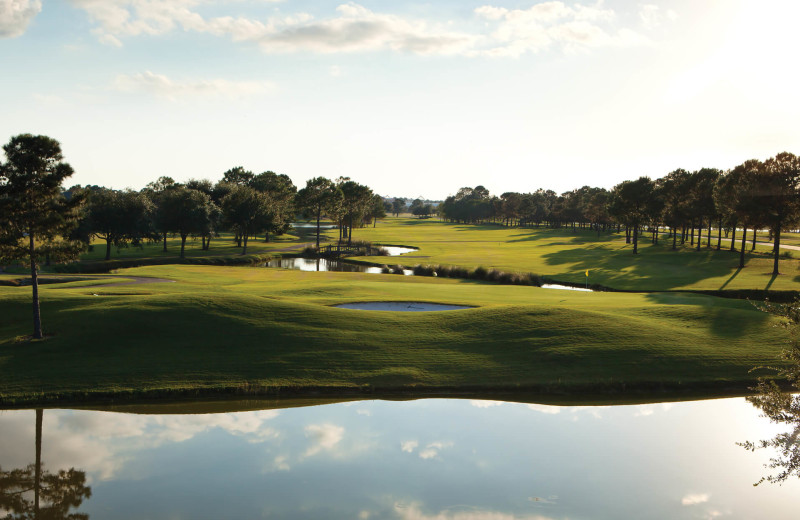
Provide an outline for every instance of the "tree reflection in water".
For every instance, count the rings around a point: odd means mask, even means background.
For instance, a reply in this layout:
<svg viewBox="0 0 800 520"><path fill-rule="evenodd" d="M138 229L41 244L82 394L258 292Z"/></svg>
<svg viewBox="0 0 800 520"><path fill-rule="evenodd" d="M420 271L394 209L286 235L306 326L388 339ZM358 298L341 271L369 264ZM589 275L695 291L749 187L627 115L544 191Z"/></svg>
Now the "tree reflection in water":
<svg viewBox="0 0 800 520"><path fill-rule="evenodd" d="M70 509L79 507L83 500L91 496L91 488L85 485L86 477L84 472L73 468L52 473L45 470L41 458L43 409L36 409L36 449L35 462L22 469L14 469L7 471L0 468L0 514L3 520L88 520L89 515L80 513L69 513Z"/></svg>
<svg viewBox="0 0 800 520"><path fill-rule="evenodd" d="M777 455L764 466L773 470L778 470L777 474L763 477L753 485L758 485L763 482L782 483L792 476L800 477L800 394L793 395L782 390L774 380L761 378L756 388L757 394L746 399L762 411L764 416L774 423L787 425L791 430L780 434L771 439L754 442L747 441L739 444L750 451L766 448L777 451ZM795 391L800 391L800 307L800 299L792 304L783 306L767 303L763 309L786 318L784 324L790 332L790 346L781 354L784 364L779 367L771 367L777 372L778 378L783 378L791 384Z"/></svg>

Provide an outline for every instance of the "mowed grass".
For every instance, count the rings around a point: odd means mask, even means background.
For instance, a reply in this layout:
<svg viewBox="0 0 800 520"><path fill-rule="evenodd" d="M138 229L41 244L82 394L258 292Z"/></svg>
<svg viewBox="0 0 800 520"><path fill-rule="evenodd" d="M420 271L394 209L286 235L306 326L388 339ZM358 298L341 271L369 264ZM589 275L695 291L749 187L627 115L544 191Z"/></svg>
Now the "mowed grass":
<svg viewBox="0 0 800 520"><path fill-rule="evenodd" d="M41 286L42 308L46 340L33 342L22 339L31 332L30 287L0 287L0 398L5 406L57 399L84 400L111 393L141 398L208 391L232 392L309 391L333 392L367 388L374 392L447 391L470 389L478 393L540 391L562 393L685 390L709 396L733 389L741 393L756 376L748 371L754 366L774 363L787 335L776 319L746 302L685 293L583 293L445 279L350 273L319 273L243 267L151 266L122 271L120 276L143 276L172 279L177 282L102 287L83 281ZM469 310L421 313L365 311L332 308L337 302L374 301L421 301L471 305Z"/></svg>
<svg viewBox="0 0 800 520"><path fill-rule="evenodd" d="M584 230L510 228L494 225L465 225L442 222L434 219L387 218L383 220L374 228L355 229L354 238L387 244L417 246L420 250L400 257L383 259L386 263L418 264L445 264L469 267L482 266L504 271L536 273L558 281L581 283L586 282L585 271L589 269L589 282L621 290L646 291L681 290L800 290L800 260L793 258L781 258L779 276L772 276L773 260L768 246L758 246L755 255L747 251L745 268L738 270L739 254L728 250L716 251L716 238L712 237L712 249L703 245L699 252L687 246L672 252L670 240L663 236L658 245L650 244L649 235L640 238L638 255L632 255L632 245L625 243L624 234L600 234ZM372 256L361 260L381 261Z"/></svg>

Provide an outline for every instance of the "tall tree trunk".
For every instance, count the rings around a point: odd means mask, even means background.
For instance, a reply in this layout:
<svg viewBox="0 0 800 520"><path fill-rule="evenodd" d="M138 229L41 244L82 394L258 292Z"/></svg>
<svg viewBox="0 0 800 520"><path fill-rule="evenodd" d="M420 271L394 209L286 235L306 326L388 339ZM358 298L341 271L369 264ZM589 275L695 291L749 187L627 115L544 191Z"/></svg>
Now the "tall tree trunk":
<svg viewBox="0 0 800 520"><path fill-rule="evenodd" d="M718 238L717 251L721 250L722 229L722 219L720 218L718 222Z"/></svg>
<svg viewBox="0 0 800 520"><path fill-rule="evenodd" d="M692 220L690 224L689 232L690 240L690 246L694 248L694 232L695 228L694 224L694 220Z"/></svg>
<svg viewBox="0 0 800 520"><path fill-rule="evenodd" d="M41 470L42 464L41 460L42 444L42 433L43 409L37 407L36 412L35 453L35 470L34 493L34 519L39 520L40 489L41 487Z"/></svg>
<svg viewBox="0 0 800 520"><path fill-rule="evenodd" d="M744 268L744 264L746 245L747 226L743 224L742 241L740 253L740 257L739 268Z"/></svg>
<svg viewBox="0 0 800 520"><path fill-rule="evenodd" d="M754 225L753 232L752 242L751 251L755 251L756 245L757 229Z"/></svg>
<svg viewBox="0 0 800 520"><path fill-rule="evenodd" d="M187 236L187 235L182 233L180 234L181 238L181 241L180 258L183 259L185 255L185 244Z"/></svg>
<svg viewBox="0 0 800 520"><path fill-rule="evenodd" d="M677 229L673 227L672 230L673 239L672 248L673 251L677 249L676 244L677 246Z"/></svg>
<svg viewBox="0 0 800 520"><path fill-rule="evenodd" d="M204 251L206 250L206 239L205 235L201 235L202 243L201 249Z"/></svg>
<svg viewBox="0 0 800 520"><path fill-rule="evenodd" d="M348 236L348 242L347 240L348 245L351 245L352 239L353 218L352 213L349 217Z"/></svg>
<svg viewBox="0 0 800 520"><path fill-rule="evenodd" d="M316 217L316 249L319 250L320 238L320 225L321 211L321 207L318 207L318 209Z"/></svg>
<svg viewBox="0 0 800 520"><path fill-rule="evenodd" d="M774 231L774 260L773 275L777 275L780 274L778 269L779 267L780 238L781 236L781 227L779 224Z"/></svg>
<svg viewBox="0 0 800 520"><path fill-rule="evenodd" d="M626 244L630 244L631 242L631 238L629 225L628 227L627 223L625 227L626 239Z"/></svg>
<svg viewBox="0 0 800 520"><path fill-rule="evenodd" d="M246 252L248 239L249 232L246 232L242 234L243 236L243 249L241 254L246 256Z"/></svg>
<svg viewBox="0 0 800 520"><path fill-rule="evenodd" d="M633 255L638 254L638 224L635 224L633 228Z"/></svg>
<svg viewBox="0 0 800 520"><path fill-rule="evenodd" d="M732 233L730 251L735 251L735 248L736 234L738 222L734 221L732 228Z"/></svg>
<svg viewBox="0 0 800 520"><path fill-rule="evenodd" d="M703 225L702 217L701 217L698 223L697 230L697 239L696 250L700 252L701 244L701 239L702 235Z"/></svg>
<svg viewBox="0 0 800 520"><path fill-rule="evenodd" d="M110 260L111 252L111 239L107 237L106 242L106 250L105 259L106 261Z"/></svg>
<svg viewBox="0 0 800 520"><path fill-rule="evenodd" d="M163 234L163 252L167 252L167 233L166 230Z"/></svg>
<svg viewBox="0 0 800 520"><path fill-rule="evenodd" d="M707 234L707 243L706 247L711 249L711 240L712 222L711 218L709 218Z"/></svg>
<svg viewBox="0 0 800 520"><path fill-rule="evenodd" d="M29 247L31 274L32 298L34 333L33 337L36 339L42 339L43 336L39 301L38 282L38 272L35 251L34 233L29 231Z"/></svg>
<svg viewBox="0 0 800 520"><path fill-rule="evenodd" d="M212 238L211 236L208 236L206 243L205 248L206 251L210 250L210 245Z"/></svg>

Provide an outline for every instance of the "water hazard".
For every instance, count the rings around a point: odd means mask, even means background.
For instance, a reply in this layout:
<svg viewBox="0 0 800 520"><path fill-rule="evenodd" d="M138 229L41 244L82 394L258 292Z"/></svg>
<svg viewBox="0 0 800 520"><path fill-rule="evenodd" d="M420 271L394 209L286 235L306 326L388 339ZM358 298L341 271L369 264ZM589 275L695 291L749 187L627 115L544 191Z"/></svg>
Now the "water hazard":
<svg viewBox="0 0 800 520"><path fill-rule="evenodd" d="M96 519L147 519L292 518L428 520L522 520L656 518L663 519L750 518L795 519L800 488L796 479L779 486L752 486L765 472L766 453L744 451L734 442L772 437L777 431L742 399L609 407L557 407L534 404L439 399L400 402L368 401L309 407L236 412L178 415L159 413L151 415L74 410L20 410L0 412L0 513L15 518L33 518L36 460L41 459L40 508L43 518L70 518L77 513Z"/></svg>

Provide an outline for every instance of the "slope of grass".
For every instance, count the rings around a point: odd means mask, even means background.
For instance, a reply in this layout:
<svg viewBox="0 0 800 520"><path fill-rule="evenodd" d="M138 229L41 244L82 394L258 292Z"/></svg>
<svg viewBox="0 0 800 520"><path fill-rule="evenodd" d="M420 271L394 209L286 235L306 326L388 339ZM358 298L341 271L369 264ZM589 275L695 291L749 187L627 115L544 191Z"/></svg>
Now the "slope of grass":
<svg viewBox="0 0 800 520"><path fill-rule="evenodd" d="M419 251L386 261L413 265L417 263L456 265L470 267L479 265L504 271L531 272L565 282L582 283L586 281L585 271L590 270L589 282L621 290L647 291L674 290L735 290L750 289L796 291L800 289L800 261L790 258L781 260L781 276L772 276L772 259L767 246L759 246L755 254L747 252L745 269L738 269L739 253L725 250L715 251L716 241L712 236L712 249L703 245L699 252L686 246L676 251L671 251L671 242L663 238L654 246L645 236L640 239L638 255L632 255L632 245L625 244L624 235L602 234L579 230L573 233L570 229L534 229L508 228L497 225L464 225L441 222L437 220L401 219L388 218L374 228L356 229L354 238L369 240L375 243L402 244L420 247ZM363 260L377 260L372 256Z"/></svg>
<svg viewBox="0 0 800 520"><path fill-rule="evenodd" d="M0 403L7 405L64 399L79 401L105 396L201 395L205 392L271 393L288 391L333 393L368 389L377 392L440 391L587 392L601 394L624 391L693 390L707 396L726 391L742 392L753 379L750 367L773 363L786 335L773 318L745 302L684 293L631 294L623 293L583 293L442 279L349 273L317 273L251 268L184 266L156 266L126 270L121 275L174 279L178 282L103 287L80 281L42 286L42 311L47 339L35 343L21 339L30 332L30 287L0 287ZM332 308L333 303L374 300L443 302L476 306L468 310L426 313L362 311Z"/></svg>

